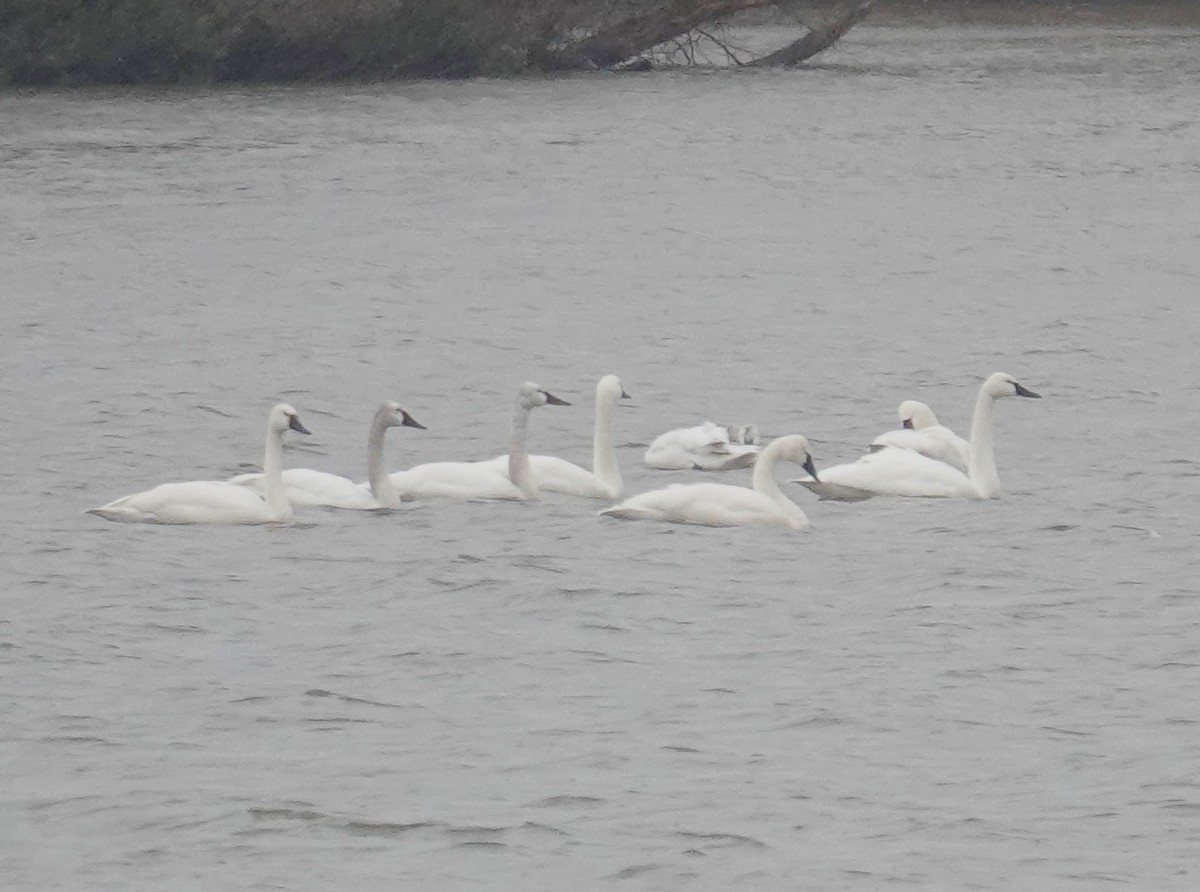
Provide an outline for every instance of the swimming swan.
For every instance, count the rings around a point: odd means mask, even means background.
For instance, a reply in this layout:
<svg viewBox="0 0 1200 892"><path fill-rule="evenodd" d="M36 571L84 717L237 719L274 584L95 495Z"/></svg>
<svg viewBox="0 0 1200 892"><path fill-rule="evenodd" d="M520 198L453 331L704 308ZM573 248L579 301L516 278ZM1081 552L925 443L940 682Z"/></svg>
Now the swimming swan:
<svg viewBox="0 0 1200 892"><path fill-rule="evenodd" d="M382 403L374 415L368 441L368 484L356 483L345 477L317 470L295 468L282 471L282 478L288 499L293 506L318 506L358 510L399 509L401 499L384 466L384 444L387 428L405 426L424 430L425 426L419 423L395 401ZM264 493L263 474L245 474L232 478L229 482L249 487L260 494Z"/></svg>
<svg viewBox="0 0 1200 892"><path fill-rule="evenodd" d="M889 447L869 454L854 462L823 469L820 479L800 479L796 481L824 499L859 500L881 495L912 497L954 497L984 499L997 498L1002 492L996 468L993 446L992 412L995 400L1016 396L1040 398L1037 394L1025 388L1009 375L997 372L991 375L981 386L974 410L969 447L968 474L908 449Z"/></svg>
<svg viewBox="0 0 1200 892"><path fill-rule="evenodd" d="M809 521L801 508L783 494L774 478L775 467L779 461L790 461L801 465L815 480L817 476L806 438L800 435L788 435L772 441L760 454L754 468L751 489L732 485L710 483L678 484L634 496L600 513L604 515L633 520L648 519L670 522L715 526L769 525L801 530L809 528Z"/></svg>
<svg viewBox="0 0 1200 892"><path fill-rule="evenodd" d="M898 412L904 428L885 432L871 442L871 452L890 446L912 450L933 459L948 464L964 473L968 472L969 452L969 443L949 429L939 424L934 412L924 403L913 400L906 400L899 405Z"/></svg>
<svg viewBox="0 0 1200 892"><path fill-rule="evenodd" d="M720 426L706 420L702 425L669 431L657 437L650 445L644 455L644 463L649 467L661 470L726 470L753 466L762 448L758 444L758 430L753 425L745 427Z"/></svg>
<svg viewBox="0 0 1200 892"><path fill-rule="evenodd" d="M599 380L596 390L592 471L557 457L545 455L531 455L529 458L538 489L591 498L617 499L624 487L614 445L613 430L614 411L618 400L629 398L616 375L606 375ZM492 461L498 468L507 469L508 456L500 456Z"/></svg>
<svg viewBox="0 0 1200 892"><path fill-rule="evenodd" d="M197 481L162 484L152 489L121 498L88 512L112 521L172 524L255 524L288 522L293 514L281 477L283 434L289 429L302 434L309 434L290 405L278 404L269 412L264 454L265 498L247 487L223 481Z"/></svg>
<svg viewBox="0 0 1200 892"><path fill-rule="evenodd" d="M423 464L390 475L391 481L404 499L432 496L469 499L494 499L525 500L538 498L538 487L526 448L527 427L531 409L546 405L571 405L527 381L519 390L514 412L510 450L506 467L491 460L472 462L440 462Z"/></svg>

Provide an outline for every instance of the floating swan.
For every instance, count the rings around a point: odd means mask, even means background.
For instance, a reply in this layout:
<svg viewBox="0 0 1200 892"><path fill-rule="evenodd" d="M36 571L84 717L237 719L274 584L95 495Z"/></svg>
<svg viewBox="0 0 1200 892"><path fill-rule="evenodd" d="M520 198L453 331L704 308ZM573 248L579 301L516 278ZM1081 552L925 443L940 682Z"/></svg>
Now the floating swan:
<svg viewBox="0 0 1200 892"><path fill-rule="evenodd" d="M599 380L596 390L592 472L556 456L534 455L529 456L538 489L591 498L614 499L619 497L624 486L614 446L613 431L614 411L618 400L629 398L616 375L607 375ZM493 465L505 471L510 457L501 456L493 460Z"/></svg>
<svg viewBox="0 0 1200 892"><path fill-rule="evenodd" d="M909 449L887 447L864 456L856 462L834 466L823 470L820 478L795 480L822 498L852 501L883 495L914 497L956 497L985 499L998 497L1001 493L993 449L992 411L995 400L1015 396L1039 398L1037 394L1025 388L1009 375L997 372L991 375L981 386L974 410L969 447L968 474Z"/></svg>
<svg viewBox="0 0 1200 892"><path fill-rule="evenodd" d="M885 447L894 447L908 449L952 466L964 473L968 472L969 443L944 426L940 425L933 411L924 403L913 400L901 402L898 411L904 429L889 431L875 438L871 444L871 451L877 451Z"/></svg>
<svg viewBox="0 0 1200 892"><path fill-rule="evenodd" d="M644 456L644 463L649 467L662 470L726 470L753 466L760 450L757 427L720 426L706 420L702 425L669 431L657 437L649 446Z"/></svg>
<svg viewBox="0 0 1200 892"><path fill-rule="evenodd" d="M121 498L88 512L112 521L172 524L255 524L288 522L292 516L292 508L288 500L281 476L283 435L288 429L304 434L309 434L290 405L278 404L269 412L264 455L265 498L247 487L220 481L195 481L162 484L152 489Z"/></svg>
<svg viewBox="0 0 1200 892"><path fill-rule="evenodd" d="M779 461L789 461L802 465L813 479L817 478L806 438L800 435L788 435L772 441L760 454L754 468L751 489L732 485L710 483L678 484L634 496L617 505L602 511L602 515L635 520L646 519L713 526L769 525L801 530L809 527L809 521L801 508L783 494L774 478L775 467Z"/></svg>
<svg viewBox="0 0 1200 892"><path fill-rule="evenodd" d="M372 422L368 444L368 484L358 484L345 477L312 469L288 469L281 472L288 499L294 506L319 506L360 510L399 509L401 499L384 466L384 441L388 427L405 426L426 429L396 402L385 402L377 409ZM260 494L264 493L263 474L245 474L232 478L229 482L249 487Z"/></svg>
<svg viewBox="0 0 1200 892"><path fill-rule="evenodd" d="M513 418L510 450L506 467L491 460L472 462L440 462L423 464L390 475L391 481L404 499L432 496L471 499L498 499L521 500L538 498L539 491L526 448L527 427L531 409L546 405L571 405L527 381L519 390Z"/></svg>

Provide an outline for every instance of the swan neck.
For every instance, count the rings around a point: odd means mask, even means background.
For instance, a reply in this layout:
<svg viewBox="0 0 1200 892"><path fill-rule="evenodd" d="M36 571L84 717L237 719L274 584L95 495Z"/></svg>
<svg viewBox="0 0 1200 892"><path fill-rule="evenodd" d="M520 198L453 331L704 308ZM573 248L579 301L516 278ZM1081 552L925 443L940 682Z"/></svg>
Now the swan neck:
<svg viewBox="0 0 1200 892"><path fill-rule="evenodd" d="M786 444L783 440L775 440L762 451L755 462L752 479L752 486L754 490L771 498L778 504L782 512L789 519L788 524L795 528L807 528L809 522L807 517L798 505L782 492L776 480L775 470Z"/></svg>
<svg viewBox="0 0 1200 892"><path fill-rule="evenodd" d="M623 483L618 462L614 443L613 430L615 406L615 397L597 395L595 410L594 438L593 447L593 474L606 486L618 494L623 487Z"/></svg>
<svg viewBox="0 0 1200 892"><path fill-rule="evenodd" d="M1001 489L995 462L993 443L993 416L994 398L982 388L977 398L972 421L968 458L968 476L977 489L981 498L993 498L1001 494Z"/></svg>
<svg viewBox="0 0 1200 892"><path fill-rule="evenodd" d="M382 506L395 509L400 507L399 493L386 470L384 459L384 447L387 425L382 419L377 418L372 424L368 444L368 481L373 498Z"/></svg>
<svg viewBox="0 0 1200 892"><path fill-rule="evenodd" d="M782 492L775 478L775 470L779 460L779 454L782 444L776 440L762 451L755 462L752 479L752 486L754 490L770 496L778 501L782 500L790 505L795 505Z"/></svg>
<svg viewBox="0 0 1200 892"><path fill-rule="evenodd" d="M518 402L514 411L509 456L509 478L525 497L531 499L538 497L538 489L526 445L528 423L531 409Z"/></svg>
<svg viewBox="0 0 1200 892"><path fill-rule="evenodd" d="M292 512L290 503L287 497L282 477L283 451L283 432L268 426L264 449L263 476L266 504L269 512L283 520L291 516Z"/></svg>

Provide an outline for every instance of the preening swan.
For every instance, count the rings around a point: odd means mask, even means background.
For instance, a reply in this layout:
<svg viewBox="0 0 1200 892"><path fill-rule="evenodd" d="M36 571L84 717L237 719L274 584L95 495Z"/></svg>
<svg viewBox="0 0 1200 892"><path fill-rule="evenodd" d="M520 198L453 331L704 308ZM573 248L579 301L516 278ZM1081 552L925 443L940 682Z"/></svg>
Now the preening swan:
<svg viewBox="0 0 1200 892"><path fill-rule="evenodd" d="M899 405L898 413L904 428L887 432L875 438L871 444L871 450L876 451L889 446L912 450L928 457L948 464L964 473L968 472L969 452L969 443L944 426L940 425L933 411L924 403L913 400L906 400Z"/></svg>
<svg viewBox="0 0 1200 892"><path fill-rule="evenodd" d="M558 457L545 455L530 455L529 460L539 489L591 498L614 499L620 496L623 484L613 439L613 416L618 399L629 399L617 375L606 375L599 380L596 390L592 470L588 470ZM509 456L500 456L492 461L497 468L506 470Z"/></svg>
<svg viewBox="0 0 1200 892"><path fill-rule="evenodd" d="M1009 375L997 372L991 375L981 386L976 403L972 422L967 475L944 463L907 449L888 447L869 454L854 462L823 469L820 479L795 480L822 498L855 501L881 495L913 497L956 497L985 499L999 497L1001 489L994 458L992 416L994 401L1017 396L1035 398L1040 396L1025 388Z"/></svg>
<svg viewBox="0 0 1200 892"><path fill-rule="evenodd" d="M716 526L770 525L800 530L810 526L805 513L781 491L774 477L775 467L779 461L790 461L801 465L813 478L817 477L806 438L800 435L789 435L773 440L759 455L753 471L752 488L712 483L678 484L634 496L617 505L605 510L600 514L625 519L649 519L669 522Z"/></svg>
<svg viewBox="0 0 1200 892"><path fill-rule="evenodd" d="M519 389L514 412L510 450L506 467L491 460L472 462L440 462L423 464L390 475L391 481L403 499L433 496L470 499L497 499L522 500L538 498L539 492L526 447L528 421L531 409L546 405L571 405L528 381Z"/></svg>
<svg viewBox="0 0 1200 892"><path fill-rule="evenodd" d="M757 427L720 426L706 420L702 425L669 431L657 437L649 446L644 456L644 463L649 467L662 470L726 470L753 466L760 450Z"/></svg>
<svg viewBox="0 0 1200 892"><path fill-rule="evenodd" d="M282 523L291 519L292 511L281 477L283 435L288 429L304 434L309 434L290 405L278 404L269 412L264 454L264 470L265 498L249 488L224 481L198 481L162 484L152 489L121 498L88 512L112 521L172 524L247 524Z"/></svg>
<svg viewBox="0 0 1200 892"><path fill-rule="evenodd" d="M281 473L288 500L295 506L318 506L360 510L399 509L401 499L384 466L384 444L387 428L405 426L424 430L425 426L418 422L396 402L390 401L382 404L375 413L370 430L368 445L368 484L359 484L339 475L310 469L287 469ZM250 487L260 494L264 493L264 474L245 474L232 478L229 482Z"/></svg>

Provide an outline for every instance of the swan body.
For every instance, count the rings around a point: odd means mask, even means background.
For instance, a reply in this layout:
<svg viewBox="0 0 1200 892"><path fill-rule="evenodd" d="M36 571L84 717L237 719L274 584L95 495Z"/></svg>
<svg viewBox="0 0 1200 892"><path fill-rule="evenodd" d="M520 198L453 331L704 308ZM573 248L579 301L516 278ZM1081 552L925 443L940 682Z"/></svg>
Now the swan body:
<svg viewBox="0 0 1200 892"><path fill-rule="evenodd" d="M790 461L801 465L816 480L816 473L806 438L800 435L788 435L772 441L760 454L754 468L751 488L713 483L678 484L634 496L617 505L605 510L600 514L625 519L643 519L712 526L740 526L757 525L776 526L799 530L808 529L809 521L800 507L783 494L774 478L775 468L780 461Z"/></svg>
<svg viewBox="0 0 1200 892"><path fill-rule="evenodd" d="M402 498L437 497L469 499L526 500L539 498L539 488L526 447L528 420L533 408L546 405L570 405L528 381L519 390L514 412L510 450L506 463L498 463L494 460L471 462L439 462L422 464L390 475L390 480Z"/></svg>
<svg viewBox="0 0 1200 892"><path fill-rule="evenodd" d="M195 481L163 484L149 490L120 498L88 512L112 521L169 524L249 524L282 523L291 520L292 512L281 477L283 435L288 429L304 434L310 433L300 421L295 409L286 404L278 404L269 412L264 455L264 496L244 486L222 481Z"/></svg>
<svg viewBox="0 0 1200 892"><path fill-rule="evenodd" d="M368 441L368 483L361 484L335 474L309 469L287 469L282 472L282 479L289 502L294 506L317 506L356 510L399 509L402 499L387 473L384 464L384 440L388 428L402 426L426 429L397 403L389 401L382 404L374 415ZM264 474L245 474L232 478L229 482L249 487L261 495L264 491Z"/></svg>
<svg viewBox="0 0 1200 892"><path fill-rule="evenodd" d="M741 427L716 425L709 420L700 425L669 431L657 437L649 446L644 456L644 463L649 467L661 470L726 470L753 466L761 450L757 428L753 426Z"/></svg>
<svg viewBox="0 0 1200 892"><path fill-rule="evenodd" d="M598 383L596 390L592 471L560 458L546 455L530 455L529 460L539 489L589 498L616 499L621 495L623 483L613 441L613 417L617 401L629 398L616 375L605 375ZM501 456L491 461L497 468L507 469L508 456Z"/></svg>
<svg viewBox="0 0 1200 892"><path fill-rule="evenodd" d="M991 375L981 386L976 402L972 423L967 473L909 449L887 446L854 462L823 469L820 480L803 478L796 481L824 499L854 501L881 495L911 497L991 499L1002 494L994 457L992 426L992 413L995 400L1017 396L1039 398L1037 394L1025 388L1009 375L997 372Z"/></svg>
<svg viewBox="0 0 1200 892"><path fill-rule="evenodd" d="M935 414L925 403L909 399L900 404L898 412L903 425L902 429L889 431L875 438L870 445L873 452L888 447L896 447L913 451L949 465L964 473L968 472L969 454L969 443L949 429L939 424Z"/></svg>

